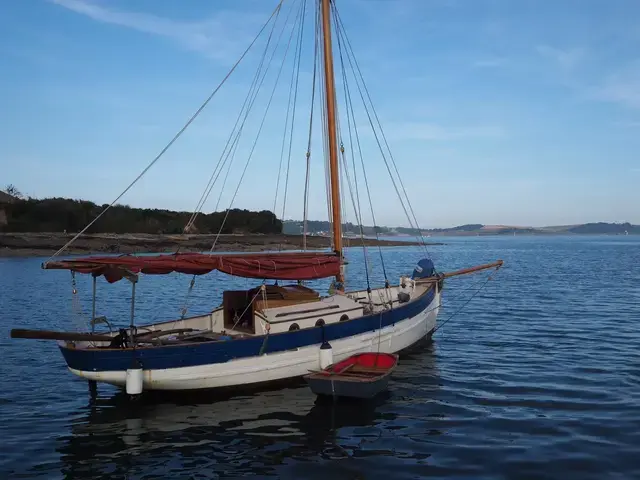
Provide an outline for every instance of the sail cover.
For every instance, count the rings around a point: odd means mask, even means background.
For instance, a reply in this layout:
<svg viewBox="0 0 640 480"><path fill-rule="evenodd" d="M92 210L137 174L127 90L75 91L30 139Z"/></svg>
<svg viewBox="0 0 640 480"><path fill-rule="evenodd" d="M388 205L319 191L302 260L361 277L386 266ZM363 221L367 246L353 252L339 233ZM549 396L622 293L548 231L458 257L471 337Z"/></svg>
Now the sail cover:
<svg viewBox="0 0 640 480"><path fill-rule="evenodd" d="M239 277L284 280L310 280L339 275L341 260L335 253L277 253L255 254L224 254L179 253L172 254L141 256L113 256L91 257L44 263L44 269L64 269L99 276L103 275L108 282L113 283L132 273L157 274L167 274L173 272L200 275L216 270Z"/></svg>

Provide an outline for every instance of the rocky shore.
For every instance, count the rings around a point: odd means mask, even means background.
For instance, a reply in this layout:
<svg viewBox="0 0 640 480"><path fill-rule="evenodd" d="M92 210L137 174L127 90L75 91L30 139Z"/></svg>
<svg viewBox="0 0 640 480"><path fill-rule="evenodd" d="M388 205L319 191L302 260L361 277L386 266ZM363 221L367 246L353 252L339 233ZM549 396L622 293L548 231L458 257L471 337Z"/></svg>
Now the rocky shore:
<svg viewBox="0 0 640 480"><path fill-rule="evenodd" d="M178 249L183 252L194 251L208 251L215 240L215 235L202 235L198 234L180 235L146 234L86 234L77 239L65 253L70 254L151 253L174 252ZM42 256L51 255L73 238L74 234L54 233L0 233L0 257L17 256ZM302 249L302 235L279 235L239 234L237 235L221 235L217 242L216 251L225 252L242 252ZM409 241L365 239L366 246L403 246L418 245L418 243ZM327 237L309 236L307 240L307 249L324 249L329 248L331 240ZM362 240L358 238L344 238L345 247L358 247L362 245Z"/></svg>

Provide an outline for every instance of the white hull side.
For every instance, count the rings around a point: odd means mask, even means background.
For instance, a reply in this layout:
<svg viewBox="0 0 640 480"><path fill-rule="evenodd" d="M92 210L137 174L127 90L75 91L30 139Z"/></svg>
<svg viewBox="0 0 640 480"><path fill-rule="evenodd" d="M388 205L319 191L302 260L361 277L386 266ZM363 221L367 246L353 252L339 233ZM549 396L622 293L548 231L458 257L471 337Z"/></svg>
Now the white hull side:
<svg viewBox="0 0 640 480"><path fill-rule="evenodd" d="M223 363L178 368L144 371L143 390L182 390L205 389L246 385L299 377L319 368L319 344L293 350L234 360ZM380 352L396 353L420 341L435 328L440 302L440 292L437 292L429 306L419 314L384 328L380 336L378 331L366 333L331 341L334 362L342 360L354 354L378 350L378 339L380 338ZM103 371L99 372L83 371L69 368L72 373L87 379L124 387L126 376L126 371Z"/></svg>

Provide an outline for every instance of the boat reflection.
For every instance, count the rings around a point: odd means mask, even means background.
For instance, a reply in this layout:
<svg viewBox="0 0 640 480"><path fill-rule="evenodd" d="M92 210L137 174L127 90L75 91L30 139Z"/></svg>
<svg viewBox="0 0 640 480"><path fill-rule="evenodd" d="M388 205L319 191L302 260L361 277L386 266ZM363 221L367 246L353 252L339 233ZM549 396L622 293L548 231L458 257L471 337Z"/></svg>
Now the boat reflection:
<svg viewBox="0 0 640 480"><path fill-rule="evenodd" d="M66 478L144 478L158 476L169 477L188 472L205 472L204 478L250 474L274 475L284 466L312 461L370 454L393 454L372 448L387 424L392 424L397 417L393 403L403 404L408 378L419 366L423 388L427 377L437 387L432 346L414 357L405 357L404 367L397 371L397 385L370 401L318 399L303 383L286 388L247 395L223 396L216 394L193 395L170 401L160 396L143 396L139 402L131 402L123 392L99 398L73 416L68 436L60 437L58 451L61 456L61 469Z"/></svg>

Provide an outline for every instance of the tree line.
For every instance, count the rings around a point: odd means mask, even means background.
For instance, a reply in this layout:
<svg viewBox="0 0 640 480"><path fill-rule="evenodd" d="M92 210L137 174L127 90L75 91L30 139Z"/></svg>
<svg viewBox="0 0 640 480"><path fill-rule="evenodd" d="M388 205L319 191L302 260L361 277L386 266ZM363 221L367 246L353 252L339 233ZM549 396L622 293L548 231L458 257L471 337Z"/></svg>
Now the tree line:
<svg viewBox="0 0 640 480"><path fill-rule="evenodd" d="M107 205L100 206L92 202L65 198L27 199L14 197L11 201L0 201L0 231L9 232L76 232L81 230L100 214ZM182 233L193 213L156 209L133 208L125 205L116 205L111 208L87 230L87 233L130 233L173 234ZM265 210L258 212L232 208L224 222L226 212L217 212L198 215L190 233L217 234L224 221L223 234L242 233L277 234L282 233L282 223L272 212Z"/></svg>

